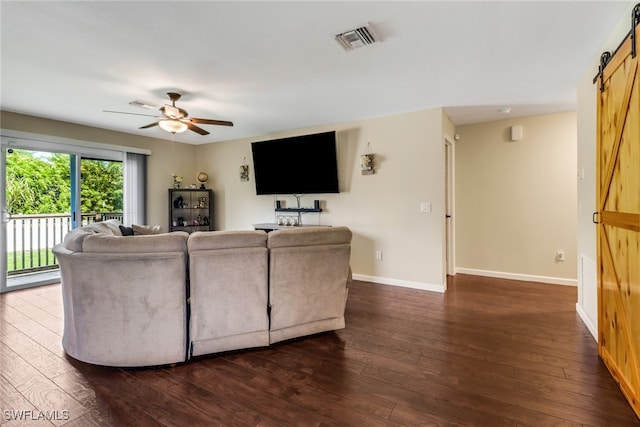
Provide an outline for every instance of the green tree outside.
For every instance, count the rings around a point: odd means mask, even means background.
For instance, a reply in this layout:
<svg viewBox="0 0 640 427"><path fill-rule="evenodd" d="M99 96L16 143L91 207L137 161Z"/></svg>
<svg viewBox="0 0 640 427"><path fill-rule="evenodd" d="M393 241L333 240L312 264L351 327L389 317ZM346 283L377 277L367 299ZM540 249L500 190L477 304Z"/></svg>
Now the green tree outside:
<svg viewBox="0 0 640 427"><path fill-rule="evenodd" d="M6 170L6 199L9 212L17 214L62 213L69 212L70 200L69 155L55 154L47 158L36 156L34 152L23 150L13 150L13 153L7 153Z"/></svg>
<svg viewBox="0 0 640 427"><path fill-rule="evenodd" d="M70 211L71 199L70 155L57 153L50 155L27 150L13 149L13 153L7 153L6 162L6 198L8 210L13 214L49 214L66 213ZM123 212L123 162L83 159L81 163L81 212Z"/></svg>
<svg viewBox="0 0 640 427"><path fill-rule="evenodd" d="M122 212L123 208L123 166L122 162L83 159L81 163L81 196L82 212Z"/></svg>

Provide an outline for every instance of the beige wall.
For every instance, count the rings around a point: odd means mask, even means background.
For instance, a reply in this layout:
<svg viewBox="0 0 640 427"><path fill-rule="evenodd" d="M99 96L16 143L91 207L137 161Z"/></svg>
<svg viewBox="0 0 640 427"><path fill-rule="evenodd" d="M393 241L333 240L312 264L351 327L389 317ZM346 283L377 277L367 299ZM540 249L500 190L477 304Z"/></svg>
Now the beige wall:
<svg viewBox="0 0 640 427"><path fill-rule="evenodd" d="M576 113L568 112L462 126L456 128L461 140L456 141L456 258L458 271L528 280L540 280L574 285L576 276ZM510 130L513 125L523 126L524 140L512 142ZM563 263L556 260L556 250L565 250L566 259Z"/></svg>
<svg viewBox="0 0 640 427"><path fill-rule="evenodd" d="M305 214L302 221L309 224L346 225L354 232L352 256L352 267L355 274L367 279L384 283L393 283L429 289L441 287L446 283L443 268L444 169L443 134L445 130L452 132L453 126L441 109L429 110L381 118L292 131L254 138L210 144L198 147L197 167L209 174L215 195L216 227L222 229L250 229L254 223L274 222L274 196L256 196L252 165L250 143L254 141L333 130L337 130L337 141L340 194L312 195L302 198L302 205L311 207L314 199L320 199L324 212L320 214ZM359 155L367 152L367 142L375 154L375 175L361 175L359 167ZM239 182L238 169L245 156L250 167L250 182ZM421 202L432 202L433 212L428 214L418 212ZM288 206L294 206L295 198L283 196ZM383 251L383 259L379 261L374 257L377 250Z"/></svg>
<svg viewBox="0 0 640 427"><path fill-rule="evenodd" d="M149 161L148 218L150 224L160 224L166 230L168 218L167 190L172 184L171 173L177 173L185 177L185 184L190 184L198 171L208 172L210 179L206 187L214 189L215 229L250 229L254 223L274 221L274 197L255 195L250 145L251 141L332 130L337 130L338 165L341 193L303 197L303 206L311 206L315 198L322 200L323 214L305 214L303 221L310 224L347 225L353 230L352 268L357 277L382 283L398 284L426 289L443 290L446 283L444 271L444 134L452 135L455 131L453 125L441 108L381 118L286 132L247 139L194 146L5 112L2 116L2 128L95 142L143 148L153 151ZM360 175L359 155L367 152L367 143L371 144L375 157L376 174L367 176ZM244 158L251 167L250 182L241 182L237 171ZM419 213L421 202L431 202L432 213ZM383 251L383 260L375 260L376 250ZM286 203L293 207L294 198L283 196Z"/></svg>
<svg viewBox="0 0 640 427"><path fill-rule="evenodd" d="M105 144L120 145L147 149L152 152L148 162L147 214L148 224L160 224L166 231L168 224L168 209L167 205L168 189L173 184L172 173L182 174L187 181L196 174L195 166L196 146L152 138L139 136L97 128L7 112L0 112L0 121L2 129L6 129Z"/></svg>
<svg viewBox="0 0 640 427"><path fill-rule="evenodd" d="M581 177L578 181L578 215L577 219L578 295L577 310L583 320L596 340L598 324L597 301L597 277L596 228L592 221L592 213L596 211L596 169L595 165L596 157L596 104L598 85L593 83L593 77L597 74L600 57L596 56L585 72L577 87L577 103L578 143L577 147L578 159L578 168L581 173ZM611 35L601 48L600 52L609 51L613 52L628 33L630 26L629 18L636 2L631 2L626 13L621 16L618 25L611 29Z"/></svg>

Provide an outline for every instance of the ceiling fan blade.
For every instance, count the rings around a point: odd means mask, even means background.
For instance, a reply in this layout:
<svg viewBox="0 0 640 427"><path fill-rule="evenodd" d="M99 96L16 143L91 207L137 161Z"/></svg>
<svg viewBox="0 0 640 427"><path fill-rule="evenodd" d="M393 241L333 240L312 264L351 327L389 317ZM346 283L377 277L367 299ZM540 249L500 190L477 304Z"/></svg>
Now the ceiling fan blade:
<svg viewBox="0 0 640 427"><path fill-rule="evenodd" d="M150 110L154 110L159 108L158 106L150 103L147 103L143 101L134 100L134 101L129 102L129 105L139 108L147 109Z"/></svg>
<svg viewBox="0 0 640 427"><path fill-rule="evenodd" d="M203 124L214 125L229 126L233 126L233 124L231 121L215 120L211 119L191 118L186 119L189 120L193 123Z"/></svg>
<svg viewBox="0 0 640 427"><path fill-rule="evenodd" d="M103 110L103 112L111 113L124 114L142 116L155 117L159 117L156 115L155 115L136 113L127 112L108 110Z"/></svg>
<svg viewBox="0 0 640 427"><path fill-rule="evenodd" d="M202 135L207 135L210 133L209 132L189 122L185 121L184 120L185 125L191 130Z"/></svg>
<svg viewBox="0 0 640 427"><path fill-rule="evenodd" d="M160 122L155 122L141 127L138 129L145 129L153 127L158 125L159 123Z"/></svg>

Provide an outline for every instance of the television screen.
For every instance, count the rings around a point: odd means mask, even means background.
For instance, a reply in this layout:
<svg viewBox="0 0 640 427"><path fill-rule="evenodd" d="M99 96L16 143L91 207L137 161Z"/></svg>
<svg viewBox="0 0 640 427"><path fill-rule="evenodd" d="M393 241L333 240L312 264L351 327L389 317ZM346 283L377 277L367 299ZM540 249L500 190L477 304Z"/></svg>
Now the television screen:
<svg viewBox="0 0 640 427"><path fill-rule="evenodd" d="M251 143L253 157L256 191L258 195L339 193L338 182L336 145L335 131Z"/></svg>

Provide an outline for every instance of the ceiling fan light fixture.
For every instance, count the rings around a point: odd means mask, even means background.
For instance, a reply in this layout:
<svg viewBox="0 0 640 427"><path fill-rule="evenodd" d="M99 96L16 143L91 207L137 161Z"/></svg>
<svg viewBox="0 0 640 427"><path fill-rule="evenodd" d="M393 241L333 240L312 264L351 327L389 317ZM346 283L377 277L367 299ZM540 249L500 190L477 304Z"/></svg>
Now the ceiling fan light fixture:
<svg viewBox="0 0 640 427"><path fill-rule="evenodd" d="M161 128L166 131L173 134L184 132L188 128L186 124L177 120L160 120L158 123Z"/></svg>

